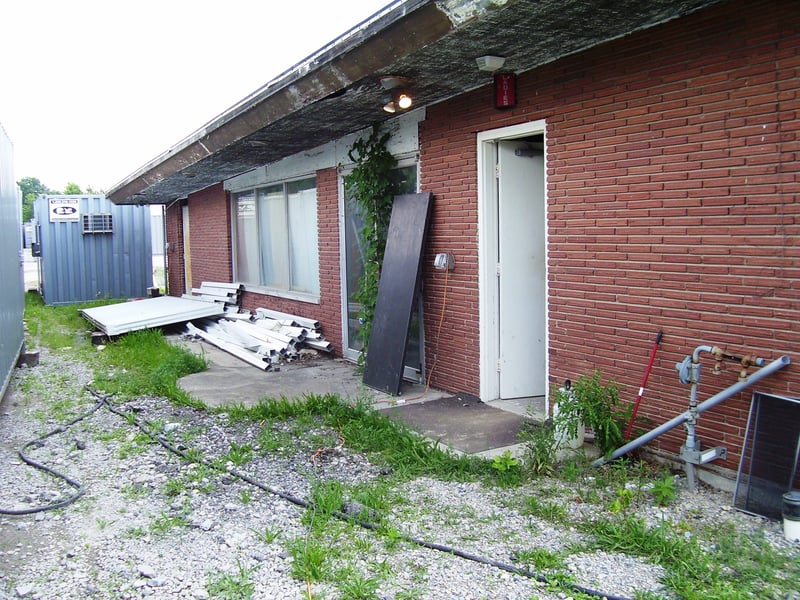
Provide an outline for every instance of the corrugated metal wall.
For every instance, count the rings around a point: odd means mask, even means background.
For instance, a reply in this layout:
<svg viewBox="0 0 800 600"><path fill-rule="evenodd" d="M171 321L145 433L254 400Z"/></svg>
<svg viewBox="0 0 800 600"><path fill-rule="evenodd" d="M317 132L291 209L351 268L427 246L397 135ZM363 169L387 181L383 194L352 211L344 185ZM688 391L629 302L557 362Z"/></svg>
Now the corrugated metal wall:
<svg viewBox="0 0 800 600"><path fill-rule="evenodd" d="M22 264L21 207L21 197L19 189L14 178L13 155L13 146L4 129L0 124L0 281L4 282L0 287L0 385L0 398L4 395L24 342L23 322L24 310L24 290Z"/></svg>
<svg viewBox="0 0 800 600"><path fill-rule="evenodd" d="M151 219L149 207L115 205L103 196L47 196L39 196L34 205L34 213L40 228L39 237L41 244L42 274L42 295L46 304L61 304L89 301L100 298L121 298L144 297L152 283ZM111 214L112 232L84 233L84 217L93 218Z"/></svg>

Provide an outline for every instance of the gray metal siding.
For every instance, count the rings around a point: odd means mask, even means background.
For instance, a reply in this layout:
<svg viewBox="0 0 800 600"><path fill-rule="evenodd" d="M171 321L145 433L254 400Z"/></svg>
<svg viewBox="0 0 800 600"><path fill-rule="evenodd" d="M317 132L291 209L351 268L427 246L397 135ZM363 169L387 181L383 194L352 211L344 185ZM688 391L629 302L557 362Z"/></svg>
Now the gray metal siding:
<svg viewBox="0 0 800 600"><path fill-rule="evenodd" d="M34 211L40 227L42 270L42 294L46 304L62 304L89 301L100 298L125 298L144 297L152 283L151 219L148 207L115 205L103 196L40 196L35 203ZM51 222L49 212L49 201L51 199L78 199L79 217L77 221ZM112 214L113 233L83 233L82 216L97 213Z"/></svg>
<svg viewBox="0 0 800 600"><path fill-rule="evenodd" d="M0 287L0 385L0 399L5 394L24 342L23 320L24 314L24 289L22 263L21 206L20 192L14 178L13 157L13 145L0 124L0 279L3 283Z"/></svg>

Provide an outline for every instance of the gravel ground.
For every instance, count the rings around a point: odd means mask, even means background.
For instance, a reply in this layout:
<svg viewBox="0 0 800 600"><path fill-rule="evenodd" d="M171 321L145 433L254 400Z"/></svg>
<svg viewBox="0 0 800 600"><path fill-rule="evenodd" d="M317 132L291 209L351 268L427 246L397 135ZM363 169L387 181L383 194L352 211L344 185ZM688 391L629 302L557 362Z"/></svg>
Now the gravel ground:
<svg viewBox="0 0 800 600"><path fill-rule="evenodd" d="M291 423L231 424L225 414L211 414L173 405L162 398L143 397L114 407L132 416L128 420L102 406L86 418L28 448L28 456L85 484L84 496L65 507L26 515L0 514L0 598L65 599L133 599L146 597L169 599L239 598L231 581L252 589L252 598L287 599L373 597L383 599L562 599L570 597L532 579L489 565L340 522L326 525L322 548L337 576L324 583L310 583L293 577L293 552L310 544L308 511L289 500L307 500L313 485L336 480L347 486L386 479L383 470L339 444L336 433L318 424L300 438ZM478 484L419 479L393 487L388 530L507 565L521 552L541 547L554 552L575 548L582 541L578 531L521 513L521 498L542 493L559 496L574 522L599 509L594 504L569 501L576 491L560 480L541 480L521 490L488 489ZM16 451L96 404L84 388L92 379L86 366L42 351L39 367L18 370L0 410L0 510L26 511L68 497L75 489L22 463ZM679 498L665 509L643 501L631 508L650 522L731 521L741 532L763 531L770 543L800 561L800 548L785 541L779 524L730 510L730 495L704 488L691 495L678 484ZM577 551L568 555L566 566L580 586L623 598L661 590L662 568L625 554ZM226 473L183 460L147 438L131 423L132 417L160 425L163 435L180 449L200 449L207 459L234 455L230 450L252 448L252 458L238 467L229 461ZM238 473L281 493L276 495L244 482Z"/></svg>

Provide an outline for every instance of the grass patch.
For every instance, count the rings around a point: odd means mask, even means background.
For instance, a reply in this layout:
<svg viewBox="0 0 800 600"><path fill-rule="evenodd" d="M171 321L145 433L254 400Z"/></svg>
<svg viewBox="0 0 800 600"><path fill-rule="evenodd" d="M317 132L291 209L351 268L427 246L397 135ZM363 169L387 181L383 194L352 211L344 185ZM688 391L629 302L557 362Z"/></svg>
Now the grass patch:
<svg viewBox="0 0 800 600"><path fill-rule="evenodd" d="M566 570L566 563L559 554L543 548L535 548L530 550L520 550L514 556L514 562L534 571L539 572L558 570Z"/></svg>
<svg viewBox="0 0 800 600"><path fill-rule="evenodd" d="M531 515L549 522L560 524L566 524L569 520L569 514L563 503L541 500L536 496L531 496L526 498L521 513Z"/></svg>
<svg viewBox="0 0 800 600"><path fill-rule="evenodd" d="M770 546L762 535L751 536L737 533L730 524L724 524L718 528L687 537L674 532L671 524L665 523L649 528L642 519L630 516L612 519L604 519L579 525L582 530L593 535L596 547L609 551L645 557L668 570L665 582L677 596L685 600L704 600L710 598L721 600L745 598L780 598L800 580L800 565L791 561Z"/></svg>
<svg viewBox="0 0 800 600"><path fill-rule="evenodd" d="M187 350L169 343L159 329L148 329L129 333L110 343L101 355L103 369L96 375L96 384L107 393L127 398L145 395L153 395L166 397L180 404L202 407L202 404L193 399L176 384L180 377L207 369L207 361Z"/></svg>
<svg viewBox="0 0 800 600"><path fill-rule="evenodd" d="M45 305L42 296L35 292L27 292L25 298L25 318L27 333L26 342L30 349L45 347L54 350L68 349L77 350L91 350L90 336L93 326L80 315L79 310L118 302L106 299L87 303L51 306Z"/></svg>
<svg viewBox="0 0 800 600"><path fill-rule="evenodd" d="M203 408L202 403L195 400L178 387L177 380L182 376L201 371L207 368L207 361L187 350L168 343L160 329L150 329L129 333L109 343L101 354L89 341L94 327L80 315L79 310L113 303L118 301L108 299L87 303L53 306L46 306L38 293L28 292L26 296L25 320L27 327L26 343L31 348L45 347L56 351L70 349L70 353L95 368L95 385L108 393L127 398L145 395L164 396L182 404Z"/></svg>
<svg viewBox="0 0 800 600"><path fill-rule="evenodd" d="M378 600L377 591L381 583L380 579L376 577L370 577L359 572L353 567L348 567L341 570L337 575L338 587L342 594L342 600Z"/></svg>
<svg viewBox="0 0 800 600"><path fill-rule="evenodd" d="M393 421L362 403L351 404L343 401L336 395L309 395L298 401L266 399L253 407L229 407L224 410L232 421L273 422L283 420L305 421L307 431L322 424L336 430L346 446L355 451L367 454L372 462L390 468L397 479L409 479L421 476L432 476L443 480L464 481L482 480L493 485L501 482L507 484L505 473L492 467L492 462L478 457L457 456L441 449L438 445L418 435L410 429ZM297 436L302 432L294 431Z"/></svg>
<svg viewBox="0 0 800 600"><path fill-rule="evenodd" d="M288 549L293 559L291 570L292 577L299 580L317 582L327 579L330 568L329 559L329 548L321 541L312 536L308 538L297 538L288 545Z"/></svg>

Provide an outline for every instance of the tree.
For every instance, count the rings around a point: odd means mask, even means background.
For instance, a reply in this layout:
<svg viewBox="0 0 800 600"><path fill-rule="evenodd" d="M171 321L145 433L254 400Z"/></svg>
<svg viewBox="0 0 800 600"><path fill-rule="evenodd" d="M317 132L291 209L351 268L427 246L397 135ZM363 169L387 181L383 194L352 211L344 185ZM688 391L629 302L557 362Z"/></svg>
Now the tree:
<svg viewBox="0 0 800 600"><path fill-rule="evenodd" d="M34 177L26 177L17 182L22 192L22 220L24 223L30 221L33 217L33 204L37 197L42 194L52 194L57 193L41 183L39 179Z"/></svg>
<svg viewBox="0 0 800 600"><path fill-rule="evenodd" d="M60 195L62 192L50 189L37 178L33 177L25 177L17 182L22 192L22 222L26 223L33 218L33 208L34 202L39 195ZM85 193L75 182L68 182L63 194L68 195L79 195L83 194L92 195L104 195L104 191L95 191L91 186L87 186Z"/></svg>

